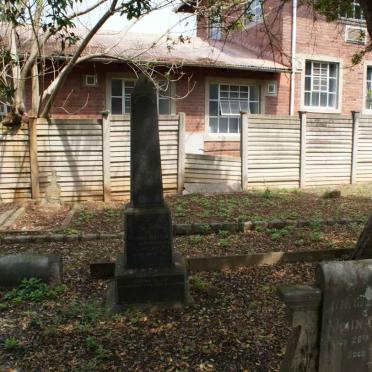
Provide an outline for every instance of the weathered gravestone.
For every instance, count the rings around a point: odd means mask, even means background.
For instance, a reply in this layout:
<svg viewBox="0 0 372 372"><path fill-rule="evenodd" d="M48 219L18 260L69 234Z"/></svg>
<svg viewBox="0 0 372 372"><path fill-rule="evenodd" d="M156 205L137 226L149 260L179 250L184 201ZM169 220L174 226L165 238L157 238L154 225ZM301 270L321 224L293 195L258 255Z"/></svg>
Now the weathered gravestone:
<svg viewBox="0 0 372 372"><path fill-rule="evenodd" d="M114 284L109 293L109 312L119 311L122 305L130 303L175 303L184 302L187 298L186 266L181 256L174 254L173 249L172 224L170 211L164 202L162 181L158 121L156 88L146 77L140 77L133 91L131 106L131 197L130 204L125 207L125 245L124 254L118 257L116 264Z"/></svg>
<svg viewBox="0 0 372 372"><path fill-rule="evenodd" d="M62 205L61 196L61 188L59 184L58 186L58 178L57 174L55 170L53 170L49 178L49 182L45 190L45 202L46 202L45 206L48 207L59 207Z"/></svg>
<svg viewBox="0 0 372 372"><path fill-rule="evenodd" d="M281 369L282 372L371 372L372 368L372 260L336 262L321 263L316 272L316 287L303 286L287 287L280 287L279 292L290 310L292 322L294 328Z"/></svg>

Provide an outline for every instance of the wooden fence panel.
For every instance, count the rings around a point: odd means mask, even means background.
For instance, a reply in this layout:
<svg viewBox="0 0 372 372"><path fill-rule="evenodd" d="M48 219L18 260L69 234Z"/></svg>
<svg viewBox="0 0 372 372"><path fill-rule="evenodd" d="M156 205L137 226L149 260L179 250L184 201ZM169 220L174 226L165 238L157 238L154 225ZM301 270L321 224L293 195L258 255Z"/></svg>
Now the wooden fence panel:
<svg viewBox="0 0 372 372"><path fill-rule="evenodd" d="M247 183L246 187L298 187L300 174L300 120L296 117L289 117L266 115L248 115L247 120L247 128L245 132L248 137L247 144L247 159L244 159L247 169Z"/></svg>
<svg viewBox="0 0 372 372"><path fill-rule="evenodd" d="M102 142L102 122L95 120L61 120L53 120L50 124L45 121L40 121L37 126L38 155L40 179L40 186L41 196L45 195L45 188L49 181L53 170L57 172L58 183L61 187L61 197L65 200L69 201L78 200L102 200L103 191Z"/></svg>
<svg viewBox="0 0 372 372"><path fill-rule="evenodd" d="M113 117L111 121L110 150L111 186L111 196L113 200L118 200L128 198L130 190L130 124L128 115L121 117ZM161 116L159 123L159 134L160 140L163 183L164 192L167 193L177 192L178 164L178 127L179 116Z"/></svg>
<svg viewBox="0 0 372 372"><path fill-rule="evenodd" d="M356 172L356 182L368 182L372 181L372 117L361 116L358 131L358 144L357 146L358 150L356 156L357 169Z"/></svg>
<svg viewBox="0 0 372 372"><path fill-rule="evenodd" d="M30 159L29 154L28 127L23 127L16 132L13 132L7 129L3 126L0 126L0 202L11 202L15 199L27 199L31 197Z"/></svg>
<svg viewBox="0 0 372 372"><path fill-rule="evenodd" d="M240 158L229 157L225 156L217 156L194 154L186 154L185 165L185 183L224 183L228 184L235 183L241 183L241 162Z"/></svg>
<svg viewBox="0 0 372 372"><path fill-rule="evenodd" d="M306 186L315 186L345 184L350 183L352 158L353 124L351 115L349 116L335 115L331 116L317 115L307 115L306 146L306 156L305 154L306 163L305 182Z"/></svg>

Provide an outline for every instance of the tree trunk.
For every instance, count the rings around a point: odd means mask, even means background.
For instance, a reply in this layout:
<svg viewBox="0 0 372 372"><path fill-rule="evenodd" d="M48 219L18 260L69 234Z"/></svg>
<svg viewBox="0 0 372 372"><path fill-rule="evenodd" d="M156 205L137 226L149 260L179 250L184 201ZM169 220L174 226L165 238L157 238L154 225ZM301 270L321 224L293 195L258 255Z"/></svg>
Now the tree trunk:
<svg viewBox="0 0 372 372"><path fill-rule="evenodd" d="M355 252L353 253L353 257L351 257L355 260L362 259L372 259L372 215L371 215L368 220L358 240Z"/></svg>

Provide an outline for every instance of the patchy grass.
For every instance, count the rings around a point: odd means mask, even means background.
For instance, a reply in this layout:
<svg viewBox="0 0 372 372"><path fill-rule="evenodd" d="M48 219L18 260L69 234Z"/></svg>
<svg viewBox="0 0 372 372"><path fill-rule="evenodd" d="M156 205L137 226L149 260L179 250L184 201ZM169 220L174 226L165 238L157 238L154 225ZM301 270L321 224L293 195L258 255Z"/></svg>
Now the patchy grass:
<svg viewBox="0 0 372 372"><path fill-rule="evenodd" d="M366 220L372 209L372 201L367 191L359 187L353 196L350 190L343 197L336 199L325 199L319 191L310 190L305 192L298 190L269 190L229 194L193 195L182 196L178 195L168 196L166 199L171 209L174 223L203 223L229 221L254 221L280 219L310 219L314 220L327 219L340 219L345 218ZM123 230L123 215L124 203L112 203L108 205L101 203L96 204L88 203L80 213L76 215L69 229L90 232L119 232Z"/></svg>

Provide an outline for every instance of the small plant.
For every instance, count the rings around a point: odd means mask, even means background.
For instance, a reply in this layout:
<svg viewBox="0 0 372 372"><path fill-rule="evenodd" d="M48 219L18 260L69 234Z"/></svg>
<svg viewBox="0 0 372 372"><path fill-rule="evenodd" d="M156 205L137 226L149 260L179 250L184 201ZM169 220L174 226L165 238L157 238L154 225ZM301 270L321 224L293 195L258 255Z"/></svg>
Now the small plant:
<svg viewBox="0 0 372 372"><path fill-rule="evenodd" d="M43 323L42 322L40 319L36 318L32 318L29 323L29 326L33 328L42 328Z"/></svg>
<svg viewBox="0 0 372 372"><path fill-rule="evenodd" d="M5 311L7 310L9 306L8 305L4 303L0 303L0 312Z"/></svg>
<svg viewBox="0 0 372 372"><path fill-rule="evenodd" d="M55 299L66 290L66 285L61 285L51 288L45 283L41 280L37 278L32 278L28 279L23 279L19 287L14 289L5 295L3 298L14 303L20 303L24 301L29 301L38 302L49 299Z"/></svg>
<svg viewBox="0 0 372 372"><path fill-rule="evenodd" d="M189 239L190 243L195 244L196 244L200 243L203 239L204 238L200 235L193 235L189 237Z"/></svg>
<svg viewBox="0 0 372 372"><path fill-rule="evenodd" d="M222 238L227 238L230 234L230 232L226 230L219 230L218 235Z"/></svg>
<svg viewBox="0 0 372 372"><path fill-rule="evenodd" d="M93 211L88 210L84 209L82 210L81 210L78 217L76 221L77 224L80 224L86 222L95 218L96 218L96 213Z"/></svg>
<svg viewBox="0 0 372 372"><path fill-rule="evenodd" d="M264 191L264 192L261 193L261 197L264 199L271 199L273 195L272 191L270 189L266 188Z"/></svg>
<svg viewBox="0 0 372 372"><path fill-rule="evenodd" d="M322 233L318 231L312 231L311 233L310 231L309 237L312 242L318 242L322 240Z"/></svg>
<svg viewBox="0 0 372 372"><path fill-rule="evenodd" d="M121 213L121 211L117 209L115 209L107 208L103 210L103 215L104 219L110 220L115 218L120 217Z"/></svg>
<svg viewBox="0 0 372 372"><path fill-rule="evenodd" d="M66 307L59 310L59 316L63 321L67 321L71 319L78 319L80 324L84 325L88 325L96 322L102 315L102 309L97 302L93 301L86 303L81 303L75 302Z"/></svg>
<svg viewBox="0 0 372 372"><path fill-rule="evenodd" d="M95 354L96 358L101 359L105 357L107 353L106 351L101 344L99 344L95 338L90 336L89 335L86 339L86 346L88 349L89 350Z"/></svg>
<svg viewBox="0 0 372 372"><path fill-rule="evenodd" d="M210 225L206 224L202 224L201 226L200 224L200 232L203 234L207 234L209 233L211 229Z"/></svg>
<svg viewBox="0 0 372 372"><path fill-rule="evenodd" d="M5 350L9 351L13 351L19 349L21 346L20 342L14 337L13 336L6 338L4 341L4 346Z"/></svg>
<svg viewBox="0 0 372 372"><path fill-rule="evenodd" d="M305 244L305 240L303 239L299 239L295 241L294 240L294 245L297 246L303 246Z"/></svg>
<svg viewBox="0 0 372 372"><path fill-rule="evenodd" d="M228 239L219 239L218 244L220 247L225 247L229 246L229 242Z"/></svg>
<svg viewBox="0 0 372 372"><path fill-rule="evenodd" d="M310 221L309 226L311 229L316 230L320 230L322 226L321 220L317 219L313 219L315 220Z"/></svg>
<svg viewBox="0 0 372 372"><path fill-rule="evenodd" d="M182 206L178 206L175 211L175 216L178 217L184 217L186 216L185 211Z"/></svg>
<svg viewBox="0 0 372 372"><path fill-rule="evenodd" d="M207 282L204 279L197 275L195 275L190 278L190 283L191 285L197 292L204 293L208 290L209 286Z"/></svg>

